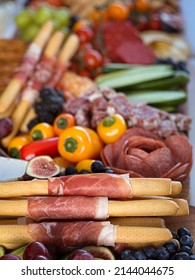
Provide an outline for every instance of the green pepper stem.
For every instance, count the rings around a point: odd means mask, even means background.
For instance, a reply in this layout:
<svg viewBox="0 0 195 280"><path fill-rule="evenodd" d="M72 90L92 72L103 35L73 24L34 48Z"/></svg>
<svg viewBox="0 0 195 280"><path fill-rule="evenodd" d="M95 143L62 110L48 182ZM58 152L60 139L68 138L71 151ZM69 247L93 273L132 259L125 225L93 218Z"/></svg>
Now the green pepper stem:
<svg viewBox="0 0 195 280"><path fill-rule="evenodd" d="M64 145L64 147L66 151L71 153L75 152L76 148L77 150L78 144L78 143L74 138L70 137L66 139Z"/></svg>
<svg viewBox="0 0 195 280"><path fill-rule="evenodd" d="M115 118L113 117L107 116L109 117L106 117L103 121L103 126L108 127L112 126L115 122Z"/></svg>
<svg viewBox="0 0 195 280"><path fill-rule="evenodd" d="M67 119L65 118L60 118L57 122L57 127L61 129L63 129L67 127L68 123Z"/></svg>
<svg viewBox="0 0 195 280"><path fill-rule="evenodd" d="M43 139L43 135L41 131L39 130L34 130L32 134L33 141L34 140L39 140Z"/></svg>

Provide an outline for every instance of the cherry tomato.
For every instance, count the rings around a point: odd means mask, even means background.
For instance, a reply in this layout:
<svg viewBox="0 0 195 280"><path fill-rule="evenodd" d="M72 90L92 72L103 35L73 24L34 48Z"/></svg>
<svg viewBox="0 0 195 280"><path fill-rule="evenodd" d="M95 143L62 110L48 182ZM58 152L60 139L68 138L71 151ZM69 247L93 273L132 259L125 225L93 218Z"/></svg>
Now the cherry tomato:
<svg viewBox="0 0 195 280"><path fill-rule="evenodd" d="M149 21L149 29L156 30L161 30L162 24L161 20L158 14L155 14L151 15L151 17Z"/></svg>
<svg viewBox="0 0 195 280"><path fill-rule="evenodd" d="M76 29L76 33L79 37L81 43L88 42L90 42L93 38L93 34L94 36L92 29L89 27L86 26L81 28L77 30Z"/></svg>
<svg viewBox="0 0 195 280"><path fill-rule="evenodd" d="M149 25L149 21L147 17L144 15L139 15L138 20L138 22L136 24L137 28L139 31L143 31L147 30Z"/></svg>
<svg viewBox="0 0 195 280"><path fill-rule="evenodd" d="M145 12L149 10L149 0L136 0L135 3L135 7L138 11L143 12Z"/></svg>
<svg viewBox="0 0 195 280"><path fill-rule="evenodd" d="M107 10L99 9L94 9L94 12L93 10L90 16L93 22L94 21L95 23L99 23L100 21L108 19L108 15Z"/></svg>
<svg viewBox="0 0 195 280"><path fill-rule="evenodd" d="M129 15L129 10L128 6L120 2L115 2L111 3L108 7L107 12L109 20L110 19L122 21L127 19Z"/></svg>
<svg viewBox="0 0 195 280"><path fill-rule="evenodd" d="M101 66L103 65L103 58L101 54L96 50L92 49L87 52L86 53L84 56L84 60L86 68L91 69L96 69Z"/></svg>

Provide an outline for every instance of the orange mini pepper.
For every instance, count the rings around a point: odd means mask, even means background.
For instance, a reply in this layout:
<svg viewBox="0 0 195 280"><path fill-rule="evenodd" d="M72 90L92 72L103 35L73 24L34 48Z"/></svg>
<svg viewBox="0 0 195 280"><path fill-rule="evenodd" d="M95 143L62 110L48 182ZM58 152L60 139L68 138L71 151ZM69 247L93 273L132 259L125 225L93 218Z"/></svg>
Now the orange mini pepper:
<svg viewBox="0 0 195 280"><path fill-rule="evenodd" d="M66 159L71 162L78 162L84 159L94 158L97 157L98 152L98 149L100 153L100 148L101 144L97 142L99 138L95 131L93 134L93 130L84 127L78 126L74 126L64 130L59 136L58 147L59 154Z"/></svg>
<svg viewBox="0 0 195 280"><path fill-rule="evenodd" d="M75 120L73 115L68 113L63 113L59 115L58 115L55 119L53 123L53 125L54 131L57 136L59 136L62 131L67 128L75 125Z"/></svg>

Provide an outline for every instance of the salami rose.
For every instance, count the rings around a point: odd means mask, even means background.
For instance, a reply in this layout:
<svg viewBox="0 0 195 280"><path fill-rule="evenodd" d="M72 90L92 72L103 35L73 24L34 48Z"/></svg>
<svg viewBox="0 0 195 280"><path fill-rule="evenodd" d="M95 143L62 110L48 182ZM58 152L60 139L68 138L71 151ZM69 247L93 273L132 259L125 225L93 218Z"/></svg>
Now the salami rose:
<svg viewBox="0 0 195 280"><path fill-rule="evenodd" d="M164 139L157 135L142 128L129 128L126 132L117 142L105 146L101 154L101 158L104 164L110 166L117 173L129 173L131 177L152 177L157 178L164 177L181 181L189 174L192 166L192 147L187 137L183 135L173 135Z"/></svg>

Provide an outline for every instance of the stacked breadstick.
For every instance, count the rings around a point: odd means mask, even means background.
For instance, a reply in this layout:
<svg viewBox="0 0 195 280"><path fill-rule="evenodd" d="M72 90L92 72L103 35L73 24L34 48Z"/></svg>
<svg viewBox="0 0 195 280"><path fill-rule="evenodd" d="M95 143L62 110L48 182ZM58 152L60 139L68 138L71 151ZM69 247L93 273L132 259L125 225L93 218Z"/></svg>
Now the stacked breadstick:
<svg viewBox="0 0 195 280"><path fill-rule="evenodd" d="M0 231L0 244L9 248L14 248L18 246L29 242L36 241L52 244L58 243L64 246L84 246L87 244L96 245L115 246L116 243L125 243L134 248L140 248L147 245L160 246L164 243L172 238L171 231L165 227L164 216L184 216L189 214L188 202L184 199L178 198L182 190L182 186L180 182L176 182L165 178L131 178L127 175L103 174L96 174L83 174L79 175L57 177L46 180L40 180L9 182L0 182L0 216L5 218L1 220ZM21 225L18 221L26 219L27 223Z"/></svg>
<svg viewBox="0 0 195 280"><path fill-rule="evenodd" d="M24 57L23 62L3 93L0 98L0 114L11 117L13 122L13 131L6 137L2 141L2 145L6 148L14 136L19 132L24 120L29 112L32 108L39 94L39 90L44 86L55 86L61 78L69 64L69 61L78 49L79 43L79 39L75 34L71 34L68 38L65 38L64 33L59 31L53 32L53 26L52 22L49 22L44 25L35 39L28 49ZM15 105L17 100L17 106ZM10 112L10 107L12 108Z"/></svg>

